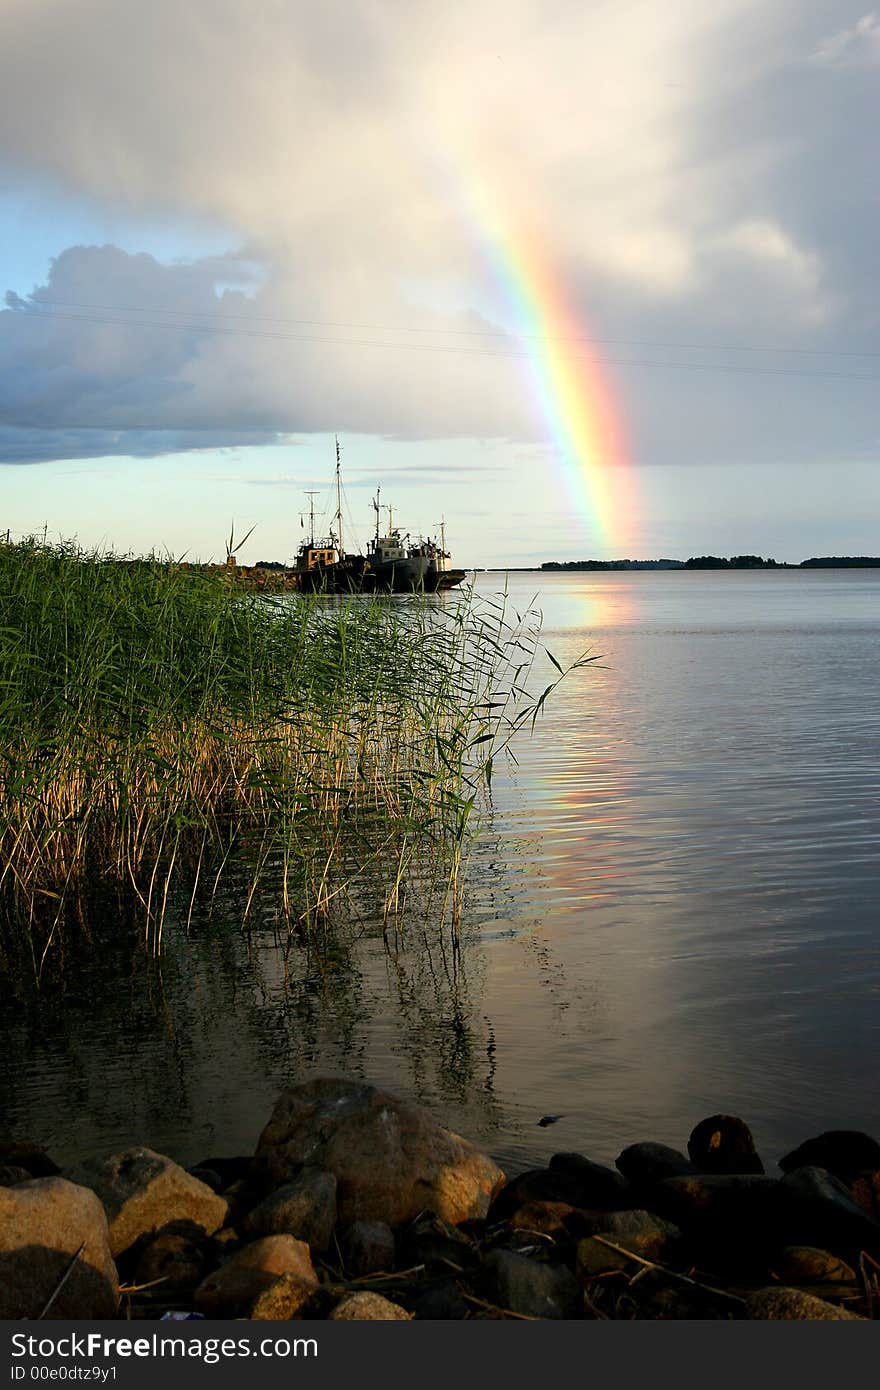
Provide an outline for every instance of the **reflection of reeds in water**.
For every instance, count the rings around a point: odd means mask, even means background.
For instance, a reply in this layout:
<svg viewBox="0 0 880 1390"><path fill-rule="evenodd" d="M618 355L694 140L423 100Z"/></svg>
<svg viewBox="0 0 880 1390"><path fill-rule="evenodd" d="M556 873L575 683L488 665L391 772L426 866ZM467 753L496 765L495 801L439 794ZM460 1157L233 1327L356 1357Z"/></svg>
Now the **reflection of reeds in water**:
<svg viewBox="0 0 880 1390"><path fill-rule="evenodd" d="M216 892L232 867L250 866L240 910L244 919L270 886L288 929L307 933L332 921L338 905L366 887L384 922L398 923L412 883L418 881L419 910L457 917L462 860L472 811L491 781L492 758L541 707L523 689L537 637L535 614L509 623L501 601L479 607L472 594L446 608L426 600L267 598L249 594L218 578L156 559L128 561L82 553L75 546L26 543L0 546L0 927L8 950L24 941L38 975L50 949L74 924L86 930L96 901L140 922L146 942L157 951L168 904Z"/></svg>

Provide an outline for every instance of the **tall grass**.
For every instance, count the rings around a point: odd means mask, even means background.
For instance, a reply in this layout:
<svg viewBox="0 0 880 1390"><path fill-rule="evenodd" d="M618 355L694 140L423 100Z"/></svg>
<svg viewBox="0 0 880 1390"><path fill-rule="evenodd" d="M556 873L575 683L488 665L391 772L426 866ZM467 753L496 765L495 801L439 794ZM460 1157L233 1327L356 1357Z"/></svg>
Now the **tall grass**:
<svg viewBox="0 0 880 1390"><path fill-rule="evenodd" d="M0 944L40 975L53 946L109 909L137 923L150 950L159 950L169 902L185 912L236 877L242 920L270 893L291 933L325 928L345 903L396 924L407 903L455 921L460 907L461 867L473 811L491 782L493 759L525 722L536 717L545 696L528 698L524 680L538 640L534 613L509 624L502 600L480 607L472 596L445 609L425 600L269 598L244 592L217 576L157 559L125 560L32 540L0 546Z"/></svg>

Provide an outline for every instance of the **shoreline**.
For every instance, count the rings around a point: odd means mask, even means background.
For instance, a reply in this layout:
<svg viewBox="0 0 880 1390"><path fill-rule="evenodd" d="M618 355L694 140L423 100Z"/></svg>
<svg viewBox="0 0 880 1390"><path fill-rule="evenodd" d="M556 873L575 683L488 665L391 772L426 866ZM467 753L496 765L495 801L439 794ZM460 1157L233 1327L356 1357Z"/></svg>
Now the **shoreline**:
<svg viewBox="0 0 880 1390"><path fill-rule="evenodd" d="M282 1092L252 1155L206 1159L188 1169L140 1145L62 1171L38 1145L22 1139L0 1141L0 1317L36 1317L48 1300L52 1317L422 1320L623 1320L864 1319L880 1313L880 1143L859 1131L828 1131L766 1166L743 1119L714 1114L695 1127L682 1151L646 1139L625 1147L612 1168L579 1153L555 1153L546 1166L506 1175L487 1154L439 1125L427 1109L362 1083L324 1077Z"/></svg>

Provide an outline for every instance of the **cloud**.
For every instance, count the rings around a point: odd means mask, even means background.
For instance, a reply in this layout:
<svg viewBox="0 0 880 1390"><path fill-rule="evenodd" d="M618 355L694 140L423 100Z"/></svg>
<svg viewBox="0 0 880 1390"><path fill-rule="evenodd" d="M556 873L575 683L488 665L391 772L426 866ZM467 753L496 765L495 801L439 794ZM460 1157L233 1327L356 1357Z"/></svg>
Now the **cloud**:
<svg viewBox="0 0 880 1390"><path fill-rule="evenodd" d="M165 267L148 255L130 255L113 246L69 248L53 262L47 283L26 298L10 293L0 321L0 459L11 462L102 453L159 453L215 446L273 443L281 433L343 430L415 438L506 434L511 425L527 437L534 427L518 386L524 361L518 345L474 336L475 318L422 316L422 331L411 333L377 322L303 320L293 316L302 303L289 281L228 257ZM247 291L228 287L236 278L245 280Z"/></svg>
<svg viewBox="0 0 880 1390"><path fill-rule="evenodd" d="M823 39L810 56L810 61L818 65L843 68L870 68L880 66L880 18L873 12L860 18L852 28L841 30Z"/></svg>
<svg viewBox="0 0 880 1390"><path fill-rule="evenodd" d="M839 335L871 330L880 317L864 216L864 160L849 140L853 111L820 108L789 56L814 44L819 0L767 7L763 0L657 1L479 0L466 8L421 0L394 6L370 0L263 0L254 11L233 0L0 0L5 20L0 65L0 157L10 184L42 179L109 215L205 219L229 231L230 255L168 265L109 246L61 248L45 284L0 311L0 460L21 460L273 442L279 434L338 431L415 439L487 438L525 447L551 438L524 355L549 326L533 300L551 285L569 321L623 346L602 347L640 453L695 454L743 427L749 378L629 374L614 359L645 359L645 342L836 345ZM874 42L875 17L865 16L832 51L838 57ZM790 439L795 433L768 416L761 424Z"/></svg>

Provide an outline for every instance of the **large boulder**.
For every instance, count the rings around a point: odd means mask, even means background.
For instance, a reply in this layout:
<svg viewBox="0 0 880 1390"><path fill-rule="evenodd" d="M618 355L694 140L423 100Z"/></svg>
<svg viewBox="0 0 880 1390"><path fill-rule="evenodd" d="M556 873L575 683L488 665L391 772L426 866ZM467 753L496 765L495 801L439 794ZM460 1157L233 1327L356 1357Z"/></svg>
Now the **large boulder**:
<svg viewBox="0 0 880 1390"><path fill-rule="evenodd" d="M103 1204L109 1222L111 1250L115 1257L129 1249L141 1237L157 1232L174 1221L187 1220L211 1235L225 1224L228 1210L227 1201L171 1160L145 1147L137 1147L83 1164L68 1174L72 1179L93 1190Z"/></svg>
<svg viewBox="0 0 880 1390"><path fill-rule="evenodd" d="M325 1169L336 1176L338 1217L341 1222L382 1220L394 1227L429 1209L453 1224L485 1216L493 1196L505 1179L497 1164L465 1140L441 1127L425 1109L363 1083L337 1079L317 1079L283 1092L259 1141L255 1159L255 1173L268 1189L288 1182L306 1166Z"/></svg>
<svg viewBox="0 0 880 1390"><path fill-rule="evenodd" d="M47 1312L47 1317L101 1319L114 1317L118 1301L118 1279L109 1244L107 1218L94 1192L57 1177L47 1177L0 1189L0 1319L37 1319L64 1278L64 1282Z"/></svg>

